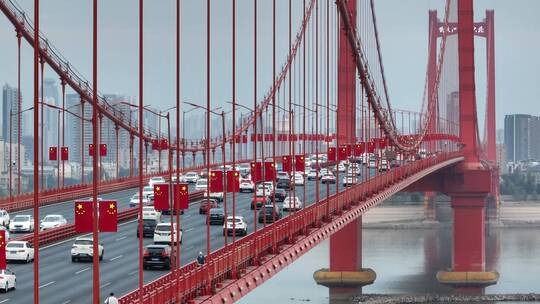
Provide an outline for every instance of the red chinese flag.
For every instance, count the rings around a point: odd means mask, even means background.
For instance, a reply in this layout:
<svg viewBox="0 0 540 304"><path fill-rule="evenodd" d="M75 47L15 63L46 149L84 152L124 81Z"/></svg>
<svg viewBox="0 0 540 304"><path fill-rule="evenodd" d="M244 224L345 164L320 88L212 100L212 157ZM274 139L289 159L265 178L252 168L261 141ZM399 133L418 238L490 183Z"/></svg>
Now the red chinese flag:
<svg viewBox="0 0 540 304"><path fill-rule="evenodd" d="M346 146L347 150L347 154L348 156L352 156L353 154L354 148L354 144L349 144L347 145Z"/></svg>
<svg viewBox="0 0 540 304"><path fill-rule="evenodd" d="M375 149L375 142L371 141L367 143L367 149L368 153L373 153Z"/></svg>
<svg viewBox="0 0 540 304"><path fill-rule="evenodd" d="M291 157L287 155L288 156L282 156L282 170L286 172L290 172L291 170Z"/></svg>
<svg viewBox="0 0 540 304"><path fill-rule="evenodd" d="M328 147L327 155L328 161L335 161L336 159L336 148L334 147Z"/></svg>
<svg viewBox="0 0 540 304"><path fill-rule="evenodd" d="M66 161L69 160L69 148L64 146L65 147L61 147L61 159L62 161Z"/></svg>
<svg viewBox="0 0 540 304"><path fill-rule="evenodd" d="M159 150L160 147L160 143L158 139L152 139L151 142L152 150Z"/></svg>
<svg viewBox="0 0 540 304"><path fill-rule="evenodd" d="M101 157L103 157L107 156L107 144L100 144L99 149L99 153Z"/></svg>
<svg viewBox="0 0 540 304"><path fill-rule="evenodd" d="M6 255L6 245L7 241L6 239L5 230L0 230L0 269L5 269L7 268Z"/></svg>
<svg viewBox="0 0 540 304"><path fill-rule="evenodd" d="M115 201L99 201L99 232L117 232L118 221L118 217L117 202Z"/></svg>
<svg viewBox="0 0 540 304"><path fill-rule="evenodd" d="M93 201L75 201L75 231L78 233L85 233L93 231L93 221L92 223L93 215Z"/></svg>
<svg viewBox="0 0 540 304"><path fill-rule="evenodd" d="M161 150L165 150L168 149L169 145L168 140L166 139L162 139L160 142L160 148Z"/></svg>
<svg viewBox="0 0 540 304"><path fill-rule="evenodd" d="M154 206L155 210L159 211L168 210L169 208L169 196L168 192L169 189L168 184L164 183L156 183L158 184L154 184Z"/></svg>
<svg viewBox="0 0 540 304"><path fill-rule="evenodd" d="M250 167L251 165L251 180L255 183L257 183L261 181L262 177L262 166L260 162L251 162Z"/></svg>
<svg viewBox="0 0 540 304"><path fill-rule="evenodd" d="M242 141L243 143L247 143L247 135L243 135L242 137Z"/></svg>
<svg viewBox="0 0 540 304"><path fill-rule="evenodd" d="M174 199L175 210L188 209L189 205L189 195L188 184L186 183L177 183L173 185L174 191L173 199Z"/></svg>
<svg viewBox="0 0 540 304"><path fill-rule="evenodd" d="M49 160L52 161L56 161L57 159L57 147L50 147L49 150Z"/></svg>
<svg viewBox="0 0 540 304"><path fill-rule="evenodd" d="M295 155L295 170L298 171L305 171L305 159L304 155Z"/></svg>
<svg viewBox="0 0 540 304"><path fill-rule="evenodd" d="M275 180L276 176L275 163L273 162L265 162L265 181L271 181Z"/></svg>
<svg viewBox="0 0 540 304"><path fill-rule="evenodd" d="M355 144L354 149L354 154L357 156L361 156L364 151L364 142L360 142L360 143Z"/></svg>
<svg viewBox="0 0 540 304"><path fill-rule="evenodd" d="M338 150L338 161L346 160L347 158L347 147L345 146L340 146Z"/></svg>
<svg viewBox="0 0 540 304"><path fill-rule="evenodd" d="M239 171L227 171L227 192L239 192L240 190L240 175Z"/></svg>
<svg viewBox="0 0 540 304"><path fill-rule="evenodd" d="M211 193L214 192L223 192L223 171L221 170L217 170L215 171L211 171L210 173L209 186L209 190Z"/></svg>
<svg viewBox="0 0 540 304"><path fill-rule="evenodd" d="M93 144L89 144L88 147L89 151L88 149L89 156L93 156L94 154L94 146Z"/></svg>

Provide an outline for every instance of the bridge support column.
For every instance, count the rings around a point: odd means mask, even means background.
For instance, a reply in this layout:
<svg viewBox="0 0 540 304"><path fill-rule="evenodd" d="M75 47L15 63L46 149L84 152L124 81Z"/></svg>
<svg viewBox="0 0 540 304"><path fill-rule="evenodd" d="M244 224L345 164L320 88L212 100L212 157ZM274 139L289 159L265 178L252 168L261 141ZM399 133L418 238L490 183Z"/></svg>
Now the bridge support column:
<svg viewBox="0 0 540 304"><path fill-rule="evenodd" d="M372 284L376 278L376 274L372 269L366 268L362 268L362 218L360 217L330 237L330 268L317 270L313 276L317 284L329 287L330 300L344 300L348 299L352 296L361 293L361 287L367 285Z"/></svg>
<svg viewBox="0 0 540 304"><path fill-rule="evenodd" d="M494 284L498 281L499 275L497 271L486 271L485 266L485 202L486 194L472 193L452 194L452 204L454 221L453 226L453 242L452 271L438 271L437 278L439 282L459 287L481 287Z"/></svg>

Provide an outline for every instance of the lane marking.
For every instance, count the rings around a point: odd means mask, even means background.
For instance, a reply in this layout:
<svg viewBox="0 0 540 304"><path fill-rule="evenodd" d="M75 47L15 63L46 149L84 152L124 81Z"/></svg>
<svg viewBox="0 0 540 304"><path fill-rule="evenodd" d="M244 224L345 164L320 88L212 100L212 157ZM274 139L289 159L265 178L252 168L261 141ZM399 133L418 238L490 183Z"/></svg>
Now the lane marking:
<svg viewBox="0 0 540 304"><path fill-rule="evenodd" d="M189 232L195 229L194 227L190 228L189 228L185 230L185 232Z"/></svg>
<svg viewBox="0 0 540 304"><path fill-rule="evenodd" d="M123 255L118 255L120 256L117 256L113 258L110 259L110 261L113 261L123 257Z"/></svg>
<svg viewBox="0 0 540 304"><path fill-rule="evenodd" d="M90 269L90 267L85 267L87 268L84 268L76 272L75 273L75 274L79 274L86 271Z"/></svg>
<svg viewBox="0 0 540 304"><path fill-rule="evenodd" d="M39 289L49 286L55 283L57 281L51 281L51 282L44 284L40 286L39 285Z"/></svg>
<svg viewBox="0 0 540 304"><path fill-rule="evenodd" d="M185 251L188 251L194 248L194 246L190 246L182 249Z"/></svg>
<svg viewBox="0 0 540 304"><path fill-rule="evenodd" d="M10 300L9 298L1 301L0 302L0 303L4 303Z"/></svg>
<svg viewBox="0 0 540 304"><path fill-rule="evenodd" d="M100 286L100 289L110 285L111 283L112 282L108 282L103 284Z"/></svg>
<svg viewBox="0 0 540 304"><path fill-rule="evenodd" d="M135 274L139 272L139 270L134 270L136 271L133 271L127 274L130 276Z"/></svg>
<svg viewBox="0 0 540 304"><path fill-rule="evenodd" d="M119 241L127 238L127 236L123 236L119 238L116 238L116 241Z"/></svg>
<svg viewBox="0 0 540 304"><path fill-rule="evenodd" d="M67 304L71 302L71 300L68 300L62 303L63 304Z"/></svg>

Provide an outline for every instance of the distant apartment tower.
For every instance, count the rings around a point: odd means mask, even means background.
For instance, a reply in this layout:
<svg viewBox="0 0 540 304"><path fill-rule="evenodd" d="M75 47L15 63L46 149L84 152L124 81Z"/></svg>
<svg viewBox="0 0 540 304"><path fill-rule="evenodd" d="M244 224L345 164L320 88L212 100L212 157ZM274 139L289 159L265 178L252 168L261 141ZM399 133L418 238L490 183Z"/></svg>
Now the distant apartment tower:
<svg viewBox="0 0 540 304"><path fill-rule="evenodd" d="M515 163L523 160L534 159L540 159L540 117L522 114L505 115L504 141L506 148L506 156L507 160Z"/></svg>
<svg viewBox="0 0 540 304"><path fill-rule="evenodd" d="M62 138L58 138L59 131L58 126L59 110L46 106L43 109L43 120L41 124L43 128L43 134L44 148L47 149L51 146L58 146L58 140ZM51 78L45 78L44 81L42 91L43 89L43 98L45 103L56 106L59 106L60 103L59 98L58 87L55 80ZM60 116L61 119L61 113Z"/></svg>
<svg viewBox="0 0 540 304"><path fill-rule="evenodd" d="M19 123L18 114L19 110L18 95L18 89L5 84L2 90L2 103L0 109L1 124L0 127L1 129L0 136L4 141L8 142L11 134L12 142L16 142L18 137L19 127ZM22 122L25 120L21 117L21 134L23 127ZM22 95L21 97L21 105L22 103Z"/></svg>

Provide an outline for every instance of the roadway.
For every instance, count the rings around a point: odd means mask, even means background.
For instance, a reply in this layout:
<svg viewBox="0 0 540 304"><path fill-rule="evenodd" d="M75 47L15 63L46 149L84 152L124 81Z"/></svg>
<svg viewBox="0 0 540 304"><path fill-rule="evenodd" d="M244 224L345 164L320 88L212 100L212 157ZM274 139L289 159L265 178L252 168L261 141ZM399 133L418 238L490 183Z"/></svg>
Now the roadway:
<svg viewBox="0 0 540 304"><path fill-rule="evenodd" d="M71 239L40 248L40 303L91 303L92 285L92 263L72 263L70 257L70 250L74 239ZM111 291L119 296L137 288L139 267L138 260L138 243L136 235L137 221L133 220L119 225L118 233L100 233L100 242L104 247L104 258L100 265L100 277L101 295L103 299ZM181 261L182 265L189 263L195 259L199 251L206 253L206 215L198 215L199 203L195 201L181 217L181 226L184 233L181 248ZM17 274L17 290L0 295L0 303L31 303L33 298L33 264L11 264L7 266ZM250 203L253 193L238 193L236 201L236 214L244 217L248 225L248 233L253 232L254 220L254 211L250 209ZM222 247L225 243L221 225L211 226L211 244L212 250ZM297 187L297 196L309 205L315 201L315 181L306 181L306 199L304 200L302 187ZM73 218L73 208L71 203L43 207L44 212L66 213L66 218ZM129 197L134 193L134 189L103 195L104 198L117 198L122 204L123 208L127 207ZM168 271L156 270L144 270L144 278L145 284L164 275ZM320 184L320 198L325 198L327 186ZM232 215L232 200L228 199L228 213ZM152 238L145 238L144 245L151 244ZM330 186L331 193L335 192L335 186ZM257 224L258 228L262 228L264 224ZM233 237L228 237L229 243ZM58 208L49 210L46 208ZM282 213L286 216L287 212Z"/></svg>

